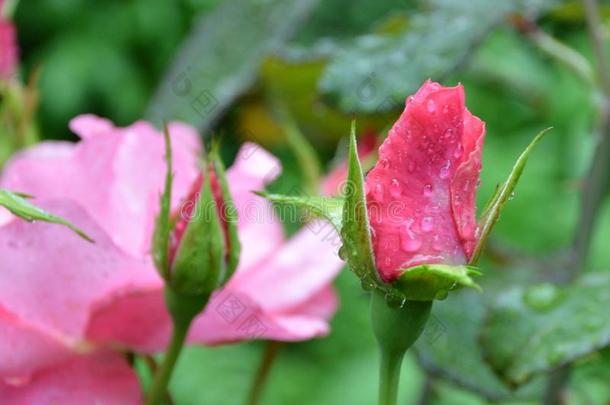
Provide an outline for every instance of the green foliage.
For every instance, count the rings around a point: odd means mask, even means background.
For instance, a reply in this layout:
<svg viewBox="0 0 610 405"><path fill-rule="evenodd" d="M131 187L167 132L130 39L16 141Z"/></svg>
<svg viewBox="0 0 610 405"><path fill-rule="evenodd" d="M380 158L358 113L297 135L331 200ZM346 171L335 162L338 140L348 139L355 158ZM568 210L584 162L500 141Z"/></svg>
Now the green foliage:
<svg viewBox="0 0 610 405"><path fill-rule="evenodd" d="M256 192L256 194L276 204L291 206L303 209L315 217L325 219L339 232L341 231L341 221L344 203L344 199L337 197L311 196L300 197L298 196L289 196L278 194L273 194L262 192Z"/></svg>
<svg viewBox="0 0 610 405"><path fill-rule="evenodd" d="M68 221L62 218L52 214L36 206L28 201L29 196L22 194L12 192L4 189L0 189L0 205L8 210L13 214L21 218L31 222L36 221L40 221L58 224L68 227L71 230L87 241L93 243L94 241L83 231Z"/></svg>
<svg viewBox="0 0 610 405"><path fill-rule="evenodd" d="M183 44L170 69L149 106L146 115L151 121L159 123L164 120L180 120L192 124L204 132L208 131L211 126L233 101L251 85L264 58L269 52L282 44L307 13L316 5L317 0L282 0L254 1L228 0L200 20L194 30Z"/></svg>
<svg viewBox="0 0 610 405"><path fill-rule="evenodd" d="M546 5L544 0L493 1L479 0L466 2L457 0L432 0L430 9L411 16L405 28L398 33L376 34L360 38L337 54L326 69L320 82L320 91L346 111L379 112L393 108L404 100L405 96L414 92L428 78L442 80L459 67L475 45L479 43L491 28L501 22L510 13L519 12L527 15L533 9Z"/></svg>
<svg viewBox="0 0 610 405"><path fill-rule="evenodd" d="M512 288L500 297L486 319L481 340L487 359L498 374L510 384L521 384L529 380L534 374L553 369L603 348L610 344L610 317L607 309L610 304L610 273L592 273L584 277L568 288L561 288L548 283L529 286Z"/></svg>

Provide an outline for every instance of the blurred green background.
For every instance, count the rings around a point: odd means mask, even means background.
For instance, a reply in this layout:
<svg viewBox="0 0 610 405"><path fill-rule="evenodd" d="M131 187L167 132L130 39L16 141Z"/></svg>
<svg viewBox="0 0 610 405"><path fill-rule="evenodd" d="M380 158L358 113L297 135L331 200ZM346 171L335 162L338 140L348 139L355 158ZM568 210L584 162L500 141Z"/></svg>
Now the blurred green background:
<svg viewBox="0 0 610 405"><path fill-rule="evenodd" d="M578 218L581 184L592 158L598 118L596 88L547 49L536 34L541 32L575 49L595 67L580 2L536 0L412 0L64 0L20 1L14 17L18 28L23 79L40 67L38 128L43 139L76 139L67 129L68 120L81 113L97 113L123 126L142 118L158 122L174 119L189 121L206 133L220 133L228 159L245 139L257 141L282 158L285 172L272 189L286 192L305 180L278 117L290 115L310 142L326 169L348 131L350 119L356 117L360 129L378 132L381 138L400 113L403 100L428 78L450 85L464 83L468 108L487 123L480 207L507 174L518 155L538 131L550 126L554 128L535 151L512 200L502 215L484 266L483 295L464 290L435 305L434 320L405 364L400 403L468 404L499 403L538 403L548 371L567 361L575 361L566 401L571 404L610 404L610 353L601 349L610 343L610 321L607 314L609 284L600 284L598 303L588 318L600 321L575 336L534 333L526 346L515 348L515 355L524 350L523 363L513 366L527 371L521 388L501 361L494 361L495 349L509 358L512 344L537 325L494 330L505 321L494 309L506 290L522 286L526 297L546 290L529 290L534 283L554 280L561 271L566 248L571 244ZM282 346L265 391L263 404L374 404L377 382L377 353L368 323L368 299L354 276L345 270L336 282L342 305L332 324L332 333L325 339ZM171 387L176 404L243 404L265 345L264 341L214 348L189 348L181 360ZM607 202L599 215L586 272L610 274L610 206ZM602 4L601 20L606 33L610 27L610 5ZM557 329L567 318L547 316L547 330ZM563 347L553 357L536 345ZM430 381L430 397L420 402L425 381ZM546 310L575 315L570 310L554 306ZM519 23L531 24L529 32Z"/></svg>

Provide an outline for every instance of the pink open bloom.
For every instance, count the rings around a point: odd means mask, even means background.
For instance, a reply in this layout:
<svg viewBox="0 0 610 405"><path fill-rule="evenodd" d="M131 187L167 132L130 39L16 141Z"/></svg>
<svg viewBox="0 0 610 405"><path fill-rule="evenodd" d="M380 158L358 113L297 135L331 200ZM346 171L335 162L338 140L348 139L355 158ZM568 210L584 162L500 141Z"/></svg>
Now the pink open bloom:
<svg viewBox="0 0 610 405"><path fill-rule="evenodd" d="M18 52L15 29L13 24L2 16L3 1L0 0L0 80L8 80L15 72L18 61Z"/></svg>
<svg viewBox="0 0 610 405"><path fill-rule="evenodd" d="M404 269L424 263L465 264L471 255L478 237L476 217L476 195L481 167L481 156L485 130L484 123L466 109L463 86L445 87L428 80L415 95L407 98L405 109L379 149L379 160L366 177L367 203L372 231L372 239L377 268L382 279L389 282L398 278Z"/></svg>
<svg viewBox="0 0 610 405"><path fill-rule="evenodd" d="M163 301L162 281L152 263L150 243L165 176L164 144L161 134L148 123L138 122L127 128L115 128L110 121L86 114L73 120L70 128L82 138L79 143L45 142L17 155L8 163L0 180L0 187L35 195L35 203L72 221L95 240L95 244L87 243L63 227L44 223L29 223L0 212L0 332L0 397L11 403L82 403L87 402L136 403L142 398L137 379L117 347L146 353L165 349L171 326ZM243 251L236 274L222 290L214 294L205 312L197 318L189 338L191 342L214 344L259 338L282 340L305 340L328 333L328 321L336 309L337 301L330 284L343 264L335 256L335 246L306 227L286 242L281 225L272 215L268 201L252 195L251 190L261 189L281 171L278 161L256 145L246 144L227 173L230 189L240 215L238 229ZM169 127L173 146L174 166L173 211L177 212L199 174L197 159L200 143L196 130L174 122Z"/></svg>

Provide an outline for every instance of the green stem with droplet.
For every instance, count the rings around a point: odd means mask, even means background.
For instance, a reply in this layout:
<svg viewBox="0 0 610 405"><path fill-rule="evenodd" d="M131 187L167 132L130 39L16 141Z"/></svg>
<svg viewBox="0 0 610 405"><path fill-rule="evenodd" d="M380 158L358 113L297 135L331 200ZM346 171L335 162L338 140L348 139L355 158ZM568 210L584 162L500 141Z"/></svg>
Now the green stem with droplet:
<svg viewBox="0 0 610 405"><path fill-rule="evenodd" d="M403 358L407 351L415 342L421 334L429 317L433 301L406 301L402 306L396 307L389 306L382 292L375 290L371 296L371 323L380 351L380 364L379 405L395 405L397 401L400 372Z"/></svg>

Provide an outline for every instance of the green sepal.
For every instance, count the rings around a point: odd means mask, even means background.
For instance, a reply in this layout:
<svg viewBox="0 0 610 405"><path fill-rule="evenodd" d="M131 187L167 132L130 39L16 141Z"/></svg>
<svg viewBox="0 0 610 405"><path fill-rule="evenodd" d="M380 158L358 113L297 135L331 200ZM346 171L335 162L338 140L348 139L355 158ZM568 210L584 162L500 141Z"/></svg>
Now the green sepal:
<svg viewBox="0 0 610 405"><path fill-rule="evenodd" d="M25 199L31 197L25 194L15 193L4 189L0 189L0 205L8 210L13 214L27 221L40 221L62 225L67 227L82 238L89 242L94 243L93 239L80 229L67 220L52 214L34 205Z"/></svg>
<svg viewBox="0 0 610 405"><path fill-rule="evenodd" d="M506 181L498 187L484 209L479 220L480 237L474 249L470 262L472 264L477 264L491 232L507 202L512 198L513 193L533 149L543 137L551 128L546 128L537 134L536 136L518 158L509 175Z"/></svg>
<svg viewBox="0 0 610 405"><path fill-rule="evenodd" d="M267 192L255 191L256 194L276 204L291 206L303 209L315 217L323 219L330 223L339 233L341 231L344 199L340 197L312 196L287 196L283 195L266 193Z"/></svg>
<svg viewBox="0 0 610 405"><path fill-rule="evenodd" d="M171 267L171 276L170 283L172 290L179 294L195 295L208 294L220 286L226 271L225 256L226 258L225 237L217 205L213 195L209 173L206 174L195 209L181 240Z"/></svg>
<svg viewBox="0 0 610 405"><path fill-rule="evenodd" d="M449 292L459 287L470 287L481 291L480 286L473 281L471 276L478 276L483 274L471 266L456 266L441 264L423 264L405 270L397 280L392 283L393 287L400 291L405 296L407 300L418 301L427 301L435 299L442 299L446 298Z"/></svg>
<svg viewBox="0 0 610 405"><path fill-rule="evenodd" d="M369 221L364 186L364 178L362 168L358 157L355 122L352 121L348 159L348 173L345 194L345 201L343 207L341 234L343 245L339 252L342 259L346 260L351 270L360 277L364 285L369 285L382 283L376 270L371 238Z"/></svg>
<svg viewBox="0 0 610 405"><path fill-rule="evenodd" d="M166 172L164 191L160 198L160 212L156 219L152 243L152 254L154 262L163 279L169 280L169 261L168 257L169 251L169 244L171 229L170 216L171 194L173 178L173 164L171 140L169 134L168 126L165 123L164 128L165 154L167 167Z"/></svg>
<svg viewBox="0 0 610 405"><path fill-rule="evenodd" d="M220 281L221 285L228 281L237 267L239 260L241 249L241 245L239 240L237 227L238 223L238 213L235 205L230 193L224 165L219 155L218 144L214 144L208 158L214 169L215 174L221 190L223 203L224 207L219 207L222 216L221 220L226 224L229 246L226 246L227 251L226 264L226 269Z"/></svg>

